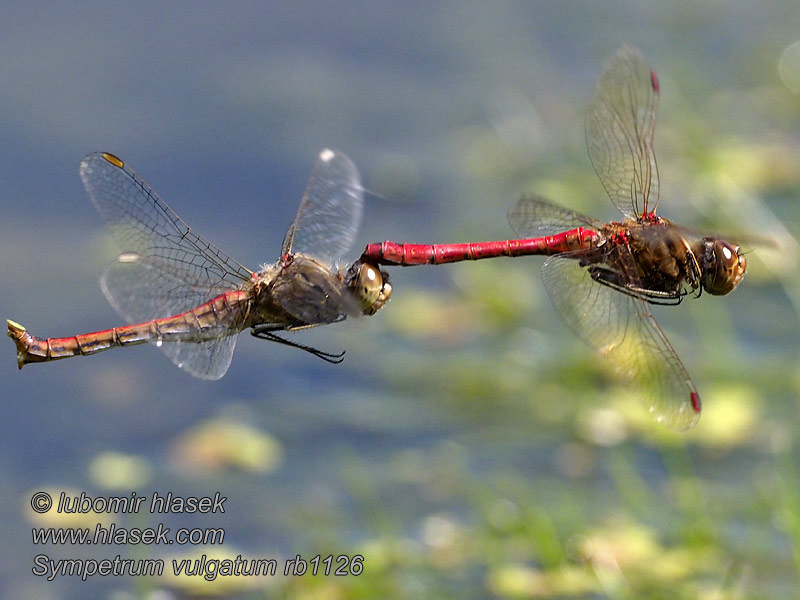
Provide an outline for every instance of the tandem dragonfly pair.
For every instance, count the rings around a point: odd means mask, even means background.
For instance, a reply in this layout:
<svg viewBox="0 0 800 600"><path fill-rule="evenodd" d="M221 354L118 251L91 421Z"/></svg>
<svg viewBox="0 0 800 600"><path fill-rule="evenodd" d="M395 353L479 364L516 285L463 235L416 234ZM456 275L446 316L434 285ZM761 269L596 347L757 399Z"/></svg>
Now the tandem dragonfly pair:
<svg viewBox="0 0 800 600"><path fill-rule="evenodd" d="M113 347L155 342L177 366L202 379L221 379L230 365L238 333L249 328L253 336L302 349L332 363L342 362L344 353L331 354L282 337L278 334L333 323L352 317L375 314L388 300L392 291L384 266L435 264L507 256L546 255L541 274L546 288L561 317L627 381L635 385L652 417L676 429L687 429L695 424L701 412L700 397L686 369L653 316L649 304L679 304L687 294L728 294L743 278L747 261L737 245L678 226L657 215L659 180L653 142L659 87L657 76L638 51L625 45L613 56L600 76L586 119L586 141L592 164L610 199L624 217L620 222L604 223L533 196L524 196L509 212L509 221L518 239L492 242L432 245L384 243L369 244L358 260L342 268L330 266L350 249L362 218L363 193L357 168L344 153L327 149L320 153L295 217L284 238L280 259L255 273L197 235L124 161L109 153L92 153L81 162L80 173L90 197L124 251L102 274L101 287L108 300L129 325L87 334L58 338L36 338L16 322L8 320L8 334L16 344L18 365L91 354Z"/></svg>

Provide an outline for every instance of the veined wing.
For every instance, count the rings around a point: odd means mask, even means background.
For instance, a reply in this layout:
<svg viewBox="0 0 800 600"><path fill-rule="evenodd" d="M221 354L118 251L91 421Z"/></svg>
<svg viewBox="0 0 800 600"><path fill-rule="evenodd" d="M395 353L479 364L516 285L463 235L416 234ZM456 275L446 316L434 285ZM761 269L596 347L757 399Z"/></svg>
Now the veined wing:
<svg viewBox="0 0 800 600"><path fill-rule="evenodd" d="M649 411L657 421L679 430L690 429L700 417L700 399L692 380L652 314L646 302L595 281L570 253L550 256L543 265L543 282L553 303L564 320L593 348L602 354L616 374L633 385L636 393L640 394Z"/></svg>
<svg viewBox="0 0 800 600"><path fill-rule="evenodd" d="M329 260L339 258L350 249L361 222L363 207L363 192L358 171L353 162L343 153L325 148L320 154L311 175L295 218L288 230L283 241L282 255L291 254L304 254L319 260Z"/></svg>
<svg viewBox="0 0 800 600"><path fill-rule="evenodd" d="M328 323L361 313L358 302L333 271L322 264L339 258L351 247L361 221L363 209L363 190L357 168L345 154L325 148L320 154L308 182L296 216L285 236L282 249L282 256L294 255L293 262L282 270L273 287L276 301L287 311L303 323L314 325Z"/></svg>
<svg viewBox="0 0 800 600"><path fill-rule="evenodd" d="M184 310L192 307L193 303L207 301L211 294L240 287L253 273L197 234L153 191L151 187L120 159L108 153L94 153L85 157L80 166L80 174L91 200L111 230L113 237L122 250L135 253L147 260L158 263L158 272L170 274L168 284L158 293L185 300ZM149 318L168 316L156 313Z"/></svg>
<svg viewBox="0 0 800 600"><path fill-rule="evenodd" d="M102 291L114 309L129 323L145 322L160 316L179 314L213 298L220 289L212 291L207 280L198 280L192 274L178 270L170 262L161 260L153 256L146 257L135 253L127 252L122 254L105 269L100 281ZM230 366L240 327L235 323L220 323L213 327L205 327L201 338L198 331L198 338L164 342L158 346L176 366L199 378L215 380L221 378Z"/></svg>
<svg viewBox="0 0 800 600"><path fill-rule="evenodd" d="M524 196L513 206L508 210L508 220L511 227L519 238L531 238L552 235L568 230L580 227L599 230L602 224L597 220L568 209L535 195Z"/></svg>
<svg viewBox="0 0 800 600"><path fill-rule="evenodd" d="M109 153L94 153L85 157L80 166L80 173L91 200L108 225L116 242L125 250L106 270L101 278L101 288L112 306L128 323L137 323L181 313L201 304L226 291L239 288L249 279L251 272L191 230L187 224L159 198L149 185L121 160ZM176 365L198 377L216 379L224 374L230 363L236 339L236 324L219 323L219 327L205 330L203 340L162 343L160 347Z"/></svg>
<svg viewBox="0 0 800 600"><path fill-rule="evenodd" d="M626 45L619 49L602 72L588 111L585 128L588 152L595 170L614 205L627 217L636 217L656 209L659 195L659 180L653 142L659 87L657 76L637 50Z"/></svg>

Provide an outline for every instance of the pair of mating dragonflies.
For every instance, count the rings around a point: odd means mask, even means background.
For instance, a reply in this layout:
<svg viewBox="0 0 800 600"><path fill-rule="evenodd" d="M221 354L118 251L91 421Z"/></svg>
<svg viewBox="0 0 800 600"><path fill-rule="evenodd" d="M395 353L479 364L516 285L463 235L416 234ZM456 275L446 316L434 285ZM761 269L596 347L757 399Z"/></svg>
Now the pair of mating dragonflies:
<svg viewBox="0 0 800 600"><path fill-rule="evenodd" d="M8 332L18 350L18 365L89 354L117 346L155 342L177 366L200 378L218 379L228 371L238 333L249 328L254 336L300 348L331 362L341 362L343 354L332 354L280 337L279 333L333 323L349 317L374 314L388 301L392 288L381 266L433 264L506 256L547 255L542 268L544 285L560 315L588 344L605 356L615 371L637 389L654 418L680 430L693 426L701 412L700 397L686 369L650 311L650 304L678 304L688 294L727 294L742 280L747 262L737 245L678 226L657 215L659 180L653 142L659 87L657 76L637 50L623 46L609 62L599 79L586 119L586 139L591 162L610 199L624 217L620 222L604 223L533 196L524 196L507 214L518 239L494 242L432 245L384 243L369 244L359 259L341 269L331 264L350 249L361 220L363 192L356 166L343 153L326 149L320 153L295 218L285 235L279 260L254 273L199 236L124 162L110 153L89 154L80 165L80 173L90 198L125 251L104 272L100 285L111 304L130 325L99 332L60 338L38 339L17 323L8 320Z"/></svg>

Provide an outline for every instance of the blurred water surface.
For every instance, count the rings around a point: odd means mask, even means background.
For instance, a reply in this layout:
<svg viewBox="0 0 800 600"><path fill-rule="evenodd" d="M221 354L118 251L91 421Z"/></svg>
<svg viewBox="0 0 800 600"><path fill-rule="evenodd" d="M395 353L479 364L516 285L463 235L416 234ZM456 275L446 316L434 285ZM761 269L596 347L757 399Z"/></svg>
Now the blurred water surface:
<svg viewBox="0 0 800 600"><path fill-rule="evenodd" d="M7 5L0 28L0 133L0 207L0 308L41 336L107 329L121 322L100 293L96 278L115 253L79 182L76 165L87 152L105 149L127 160L189 224L251 269L276 259L318 150L340 148L357 163L370 193L353 260L367 241L472 241L510 236L505 210L523 192L535 192L604 220L616 216L590 166L583 140L583 116L602 64L622 42L639 47L659 74L662 92L656 142L661 178L661 214L685 224L780 238L777 249L748 248L748 276L729 298L704 297L656 313L703 394L704 416L690 434L673 434L652 423L630 392L615 382L557 318L540 284L540 258L394 270L395 295L385 310L373 317L296 336L304 343L349 353L340 367L298 351L241 337L230 372L220 382L198 382L175 368L154 348L136 348L17 370L10 340L0 365L3 395L0 595L5 598L156 598L206 593L221 597L430 598L785 598L797 595L800 560L798 426L800 276L796 250L800 172L800 12L790 3L617 3L187 3ZM141 514L115 520L120 526L223 527L227 537L220 547L33 546L30 494L38 489L107 495L167 493L228 496L225 516L179 517ZM286 557L362 554L363 574L343 577L177 579L34 577L32 558L43 551L53 558L215 556Z"/></svg>

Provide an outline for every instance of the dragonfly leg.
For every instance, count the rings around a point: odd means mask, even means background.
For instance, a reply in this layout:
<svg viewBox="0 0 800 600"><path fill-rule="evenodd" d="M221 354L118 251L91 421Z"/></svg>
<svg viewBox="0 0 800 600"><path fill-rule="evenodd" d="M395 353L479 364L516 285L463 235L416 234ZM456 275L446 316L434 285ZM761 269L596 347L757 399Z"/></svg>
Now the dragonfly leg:
<svg viewBox="0 0 800 600"><path fill-rule="evenodd" d="M643 299L649 303L659 305L677 305L681 303L687 292L681 290L677 291L664 291L654 290L632 286L627 287L632 294Z"/></svg>
<svg viewBox="0 0 800 600"><path fill-rule="evenodd" d="M334 364L339 364L344 360L345 350L338 353L329 353L310 346L282 338L275 333L276 330L283 330L283 327L277 328L273 325L265 324L254 326L251 330L251 335L258 338L279 343L305 351L327 362Z"/></svg>
<svg viewBox="0 0 800 600"><path fill-rule="evenodd" d="M635 285L629 282L625 282L622 274L615 270L599 265L591 265L587 269L592 279L617 291L655 305L677 305L681 303L686 292L680 288L673 290L656 290Z"/></svg>

